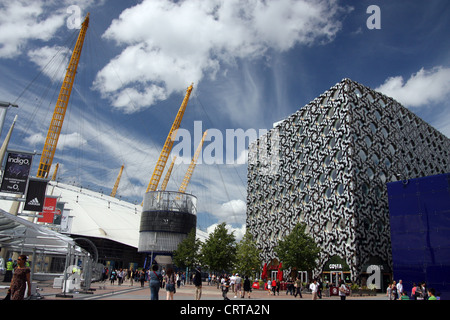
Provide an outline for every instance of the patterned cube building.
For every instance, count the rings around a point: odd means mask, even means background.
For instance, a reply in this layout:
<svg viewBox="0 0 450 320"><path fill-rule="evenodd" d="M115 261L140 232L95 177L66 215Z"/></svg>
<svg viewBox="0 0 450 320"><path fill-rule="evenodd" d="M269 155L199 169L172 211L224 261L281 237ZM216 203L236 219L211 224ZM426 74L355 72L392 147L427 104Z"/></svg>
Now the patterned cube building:
<svg viewBox="0 0 450 320"><path fill-rule="evenodd" d="M350 281L361 282L361 277L371 272L366 267L375 264L381 266L383 274L392 274L392 262L388 200L386 183L400 180L406 183L408 179L450 172L450 140L396 101L349 79L343 80L280 123L249 146L247 200L247 228L253 236L261 252L263 263L269 264L278 258L273 250L279 240L287 235L299 221L307 225L307 231L321 248L319 267L313 271L313 276L321 275L332 261L344 261Z"/></svg>

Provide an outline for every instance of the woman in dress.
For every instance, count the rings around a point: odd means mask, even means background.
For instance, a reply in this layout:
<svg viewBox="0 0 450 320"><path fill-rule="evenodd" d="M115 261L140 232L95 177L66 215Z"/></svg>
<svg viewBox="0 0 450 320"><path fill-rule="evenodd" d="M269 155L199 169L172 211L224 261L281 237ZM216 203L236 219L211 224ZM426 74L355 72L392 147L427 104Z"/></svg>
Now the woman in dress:
<svg viewBox="0 0 450 320"><path fill-rule="evenodd" d="M27 288L27 294L29 298L31 296L30 269L26 266L27 256L25 255L20 255L17 261L18 266L15 268L11 283L9 290L10 298L12 300L24 300L25 295L25 291Z"/></svg>

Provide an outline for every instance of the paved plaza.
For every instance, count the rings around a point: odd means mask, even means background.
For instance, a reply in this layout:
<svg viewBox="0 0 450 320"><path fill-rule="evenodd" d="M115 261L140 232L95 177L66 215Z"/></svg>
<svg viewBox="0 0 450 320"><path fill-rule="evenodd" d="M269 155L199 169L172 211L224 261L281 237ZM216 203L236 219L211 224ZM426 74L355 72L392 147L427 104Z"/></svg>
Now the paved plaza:
<svg viewBox="0 0 450 320"><path fill-rule="evenodd" d="M91 289L87 292L74 292L66 293L66 297L62 296L62 290L59 288L53 288L53 281L37 281L38 293L38 297L33 300L150 300L150 290L147 282L142 288L139 282L132 285L127 280L120 286L116 284L112 285L109 281L102 283L96 282L91 285ZM310 301L312 297L307 293L302 293L303 298L286 295L286 291L280 291L279 295L274 296L267 293L269 292L259 289L252 291L250 301L258 300L273 301L283 300ZM195 286L188 284L177 289L174 295L174 300L195 300ZM222 291L215 286L203 285L201 300L224 300L222 296ZM348 296L346 300L387 300L385 293L380 293L375 296ZM6 295L8 284L0 281L0 300ZM230 292L226 296L232 301L248 301L248 297L242 298L234 298L234 294ZM159 300L166 300L166 289L161 289L159 295ZM325 297L324 294L322 300L341 300L338 296Z"/></svg>
<svg viewBox="0 0 450 320"><path fill-rule="evenodd" d="M324 297L313 302L311 294L303 293L303 298L286 295L285 290L276 296L268 295L268 291L260 290L253 290L250 298L235 298L231 293L227 294L230 300L224 301L220 290L215 286L203 285L201 301L195 301L195 287L191 285L182 286L178 288L174 296L174 301L166 301L166 290L161 290L159 295L160 301L151 301L148 283L143 287L138 284L131 285L126 282L120 286L97 282L92 284L90 293L76 292L68 293L66 297L61 296L62 290L58 288L53 288L53 282L38 282L39 292L39 298L22 302L30 306L30 310L38 310L44 313L48 310L58 310L64 314L69 313L96 315L100 317L117 316L117 312L127 311L140 314L144 309L149 312L164 311L165 317L181 319L187 316L194 318L222 318L226 319L248 317L275 319L281 316L298 313L305 314L315 309L320 314L334 314L338 310L357 310L363 314L381 311L394 311L411 316L432 310L438 312L448 307L445 302L388 301L385 293L380 293L375 296L348 296L347 301L342 302L338 296ZM17 314L17 309L5 307L16 305L13 300L5 305L4 311L12 315ZM7 289L7 283L0 283L0 308ZM348 306L352 309L344 309ZM158 306L154 310L153 306Z"/></svg>

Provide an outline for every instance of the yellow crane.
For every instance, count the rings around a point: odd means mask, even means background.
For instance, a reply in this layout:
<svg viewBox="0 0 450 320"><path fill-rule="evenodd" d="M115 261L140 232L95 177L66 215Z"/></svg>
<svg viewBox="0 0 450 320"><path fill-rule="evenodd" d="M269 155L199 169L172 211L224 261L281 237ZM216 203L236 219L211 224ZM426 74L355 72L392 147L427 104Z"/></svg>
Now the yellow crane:
<svg viewBox="0 0 450 320"><path fill-rule="evenodd" d="M72 89L84 41L89 22L89 14L88 12L83 23L68 66L58 98L48 132L42 153L38 169L37 177L42 178L47 178L52 164L65 115Z"/></svg>
<svg viewBox="0 0 450 320"><path fill-rule="evenodd" d="M170 166L163 181L161 188L162 191L165 191L169 180L172 172L175 161L177 157L175 155L173 158Z"/></svg>
<svg viewBox="0 0 450 320"><path fill-rule="evenodd" d="M59 167L59 163L57 163L54 169L53 176L52 174L52 179L50 180L55 181L56 181L56 179Z"/></svg>
<svg viewBox="0 0 450 320"><path fill-rule="evenodd" d="M197 161L206 137L207 135L207 131L205 131L202 138L201 142L200 142L188 168L187 172L179 189L179 193L184 193L189 183L196 165Z"/></svg>
<svg viewBox="0 0 450 320"><path fill-rule="evenodd" d="M114 186L110 195L111 197L115 197L120 181L124 167L124 165L122 165L117 178Z"/></svg>
<svg viewBox="0 0 450 320"><path fill-rule="evenodd" d="M188 88L184 99L181 105L174 122L168 135L156 165L150 181L148 186L146 192L152 191L156 191L158 185L162 174L173 146L174 141L186 108L191 93L193 88L193 84Z"/></svg>

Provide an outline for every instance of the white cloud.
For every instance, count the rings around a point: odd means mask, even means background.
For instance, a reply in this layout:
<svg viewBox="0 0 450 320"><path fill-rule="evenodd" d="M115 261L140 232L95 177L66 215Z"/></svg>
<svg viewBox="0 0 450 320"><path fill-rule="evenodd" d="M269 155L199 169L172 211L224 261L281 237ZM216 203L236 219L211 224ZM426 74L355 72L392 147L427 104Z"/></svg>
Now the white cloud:
<svg viewBox="0 0 450 320"><path fill-rule="evenodd" d="M75 132L70 134L60 134L57 147L57 150L62 150L65 148L77 148L87 143L87 140L79 133ZM38 145L44 145L46 137L42 133L37 133L24 138L24 141L30 145L35 147Z"/></svg>
<svg viewBox="0 0 450 320"><path fill-rule="evenodd" d="M235 200L231 200L228 202L224 203L212 213L222 221L226 220L231 223L245 223L246 217L246 202L240 199Z"/></svg>
<svg viewBox="0 0 450 320"><path fill-rule="evenodd" d="M448 112L448 108L444 108L444 109L436 115L438 119L434 125L438 130L449 138L450 138L450 113Z"/></svg>
<svg viewBox="0 0 450 320"><path fill-rule="evenodd" d="M32 146L35 146L35 148L37 144L42 144L45 142L45 138L43 134L39 133L38 133L31 135L25 138L24 139L25 142Z"/></svg>
<svg viewBox="0 0 450 320"><path fill-rule="evenodd" d="M270 49L285 51L297 44L311 44L315 42L330 41L340 29L341 25L335 16L342 11L333 0L325 0L316 2L306 1L263 1L215 0L205 1L197 0L183 1L175 3L167 0L147 0L122 12L119 18L113 21L103 37L125 47L123 51L98 73L94 86L105 96L111 100L114 107L123 109L124 112L132 112L151 105L175 92L182 92L192 82L198 84L206 75L213 79L224 63L232 63L235 58L250 58L261 57ZM128 91L131 86L135 91Z"/></svg>
<svg viewBox="0 0 450 320"><path fill-rule="evenodd" d="M446 68L440 66L427 71L423 68L413 75L405 82L402 76L390 77L380 86L374 90L376 90L393 98L402 104L408 107L417 107L428 106L431 104L445 101L450 95L450 68Z"/></svg>
<svg viewBox="0 0 450 320"><path fill-rule="evenodd" d="M50 46L44 46L44 47L29 51L28 54L29 59L37 65L43 73L55 82L62 81L71 55L71 50L67 48L58 46L48 47Z"/></svg>
<svg viewBox="0 0 450 320"><path fill-rule="evenodd" d="M59 138L58 149L71 148L79 148L79 147L87 144L87 140L80 133L76 132L69 134L61 134Z"/></svg>
<svg viewBox="0 0 450 320"><path fill-rule="evenodd" d="M234 235L236 239L237 242L241 240L244 236L246 231L246 227L245 224L244 224L237 228L232 227L230 224L226 224L225 227L227 229L228 233L234 233ZM214 231L219 224L220 223L215 223L217 224L213 224L206 229L206 233L209 235L214 232Z"/></svg>
<svg viewBox="0 0 450 320"><path fill-rule="evenodd" d="M11 59L27 52L30 41L37 40L45 42L50 40L65 27L70 29L68 22L74 20L75 15L80 15L79 20L82 21L89 8L96 6L101 6L106 0L45 0L15 0L13 1L2 1L0 8L0 58ZM80 10L73 11L73 7Z"/></svg>
<svg viewBox="0 0 450 320"><path fill-rule="evenodd" d="M23 48L29 40L40 40L47 41L52 38L57 29L64 25L64 16L60 14L56 13L49 16L43 16L47 9L43 1L28 1L23 0L19 1L5 1L0 8L0 39L0 58L12 58L21 53Z"/></svg>

